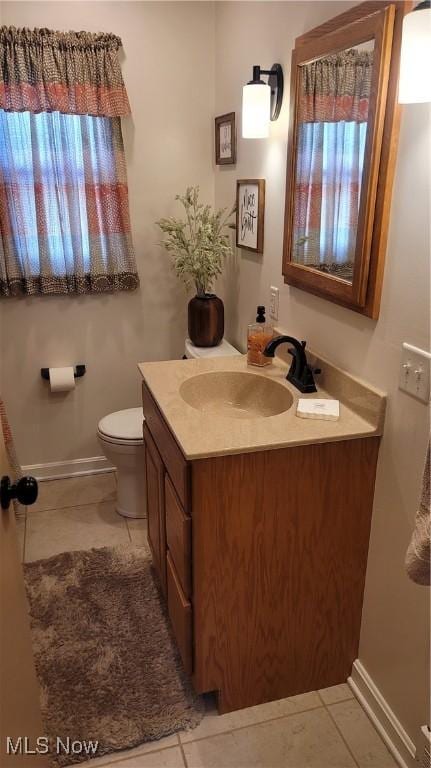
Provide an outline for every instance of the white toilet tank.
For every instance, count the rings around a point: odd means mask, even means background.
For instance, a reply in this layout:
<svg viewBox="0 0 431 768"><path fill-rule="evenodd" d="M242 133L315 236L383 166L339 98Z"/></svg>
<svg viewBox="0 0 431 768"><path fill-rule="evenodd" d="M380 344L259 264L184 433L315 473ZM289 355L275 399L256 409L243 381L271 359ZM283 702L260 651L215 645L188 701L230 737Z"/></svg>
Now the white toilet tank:
<svg viewBox="0 0 431 768"><path fill-rule="evenodd" d="M232 356L242 354L224 338L218 346L212 347L198 347L192 344L192 343L188 337L185 341L185 358L197 358L220 357Z"/></svg>

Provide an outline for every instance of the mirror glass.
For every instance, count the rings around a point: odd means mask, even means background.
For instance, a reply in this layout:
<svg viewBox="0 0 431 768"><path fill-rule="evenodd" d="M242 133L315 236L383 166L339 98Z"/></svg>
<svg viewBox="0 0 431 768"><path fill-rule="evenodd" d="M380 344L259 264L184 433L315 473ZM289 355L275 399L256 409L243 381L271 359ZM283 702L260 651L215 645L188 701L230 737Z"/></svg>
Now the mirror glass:
<svg viewBox="0 0 431 768"><path fill-rule="evenodd" d="M300 65L298 74L297 131L292 238L292 261L307 267L352 283L353 277L363 174L373 62L374 39L342 51L328 55Z"/></svg>

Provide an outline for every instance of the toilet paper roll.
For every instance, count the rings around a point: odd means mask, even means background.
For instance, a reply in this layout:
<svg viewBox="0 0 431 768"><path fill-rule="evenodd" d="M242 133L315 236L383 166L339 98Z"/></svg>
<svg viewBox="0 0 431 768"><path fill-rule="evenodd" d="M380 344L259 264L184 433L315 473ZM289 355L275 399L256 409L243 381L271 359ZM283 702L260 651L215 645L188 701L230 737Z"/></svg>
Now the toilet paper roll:
<svg viewBox="0 0 431 768"><path fill-rule="evenodd" d="M63 367L49 368L49 374L50 388L52 392L62 392L69 391L75 388L74 368L71 366L67 367Z"/></svg>

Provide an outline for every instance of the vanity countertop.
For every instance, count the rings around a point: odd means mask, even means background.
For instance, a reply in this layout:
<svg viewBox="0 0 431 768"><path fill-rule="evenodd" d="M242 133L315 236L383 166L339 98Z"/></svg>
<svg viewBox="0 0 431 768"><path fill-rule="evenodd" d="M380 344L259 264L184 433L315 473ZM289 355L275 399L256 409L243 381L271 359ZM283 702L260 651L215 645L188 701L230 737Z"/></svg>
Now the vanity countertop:
<svg viewBox="0 0 431 768"><path fill-rule="evenodd" d="M225 358L192 359L142 363L137 366L186 458L191 460L216 456L359 438L382 435L386 398L383 393L344 372L319 357L315 357L315 363L321 366L323 372L317 383L318 393L303 395L285 379L289 363L276 357L270 366L259 368L247 365L246 355ZM187 404L180 395L180 387L188 379L199 374L213 371L246 371L259 374L277 381L287 388L293 396L293 404L288 410L275 416L239 419L205 413ZM335 398L340 400L340 416L338 421L329 421L296 417L297 402L299 397L314 398Z"/></svg>

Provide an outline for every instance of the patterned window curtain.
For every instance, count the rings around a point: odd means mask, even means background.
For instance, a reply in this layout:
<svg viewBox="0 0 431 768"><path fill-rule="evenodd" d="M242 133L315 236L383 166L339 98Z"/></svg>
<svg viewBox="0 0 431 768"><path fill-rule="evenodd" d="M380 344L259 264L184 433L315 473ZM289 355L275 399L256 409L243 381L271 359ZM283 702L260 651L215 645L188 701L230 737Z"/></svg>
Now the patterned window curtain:
<svg viewBox="0 0 431 768"><path fill-rule="evenodd" d="M301 67L300 99L293 243L295 261L351 280L353 273L366 136L373 57L372 53L352 50L326 57Z"/></svg>
<svg viewBox="0 0 431 768"><path fill-rule="evenodd" d="M121 40L114 35L20 29L1 27L0 32L0 295L79 293L132 290L139 284L130 230L127 179L120 117L131 113L118 58Z"/></svg>

